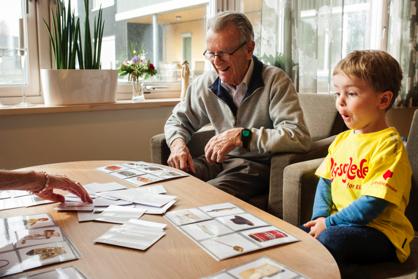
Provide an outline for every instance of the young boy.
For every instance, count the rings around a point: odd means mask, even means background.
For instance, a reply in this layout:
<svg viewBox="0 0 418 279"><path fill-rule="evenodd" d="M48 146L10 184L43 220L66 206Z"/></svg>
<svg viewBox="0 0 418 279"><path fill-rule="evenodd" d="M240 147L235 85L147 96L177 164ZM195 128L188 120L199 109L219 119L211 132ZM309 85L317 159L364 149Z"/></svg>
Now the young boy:
<svg viewBox="0 0 418 279"><path fill-rule="evenodd" d="M384 114L391 108L401 86L402 72L398 62L385 51L368 51L354 51L338 63L333 73L333 80L336 91L336 107L349 129L338 135L331 145L327 156L317 170L316 175L320 177L315 196L312 220L303 225L307 231L321 242L332 254L340 266L352 263L371 263L387 261L405 261L410 253L409 245L414 236L414 229L404 213L409 200L411 184L411 168L403 143L396 129L387 125Z"/></svg>

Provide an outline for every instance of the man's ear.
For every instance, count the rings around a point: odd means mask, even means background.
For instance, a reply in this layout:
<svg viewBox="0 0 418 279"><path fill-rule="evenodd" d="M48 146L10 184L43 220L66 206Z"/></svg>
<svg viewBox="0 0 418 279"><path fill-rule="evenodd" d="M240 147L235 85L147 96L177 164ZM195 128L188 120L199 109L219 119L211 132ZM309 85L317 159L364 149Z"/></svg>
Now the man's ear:
<svg viewBox="0 0 418 279"><path fill-rule="evenodd" d="M248 57L246 58L251 59L252 59L252 57L255 47L255 42L253 41L249 41L251 42L248 42L246 46L247 46L247 55Z"/></svg>
<svg viewBox="0 0 418 279"><path fill-rule="evenodd" d="M383 110L387 110L391 104L392 102L393 96L393 92L391 91L385 91L381 93L379 97L379 108Z"/></svg>

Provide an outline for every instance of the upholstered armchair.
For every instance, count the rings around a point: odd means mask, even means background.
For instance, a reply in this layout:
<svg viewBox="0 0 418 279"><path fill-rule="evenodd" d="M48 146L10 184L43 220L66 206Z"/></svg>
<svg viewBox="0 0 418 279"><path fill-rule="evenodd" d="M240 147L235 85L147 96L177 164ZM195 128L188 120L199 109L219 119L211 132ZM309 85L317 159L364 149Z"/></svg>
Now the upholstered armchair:
<svg viewBox="0 0 418 279"><path fill-rule="evenodd" d="M283 219L288 222L295 225L299 225L309 220L311 216L314 197L318 180L314 173L324 158L317 159L294 163L286 166L284 170L283 191ZM404 264L394 263L388 263L360 266L354 266L344 272L345 278L390 278L416 272L418 267L418 237L411 243L411 256ZM413 172L411 193L408 208L407 206L406 215L413 225L417 236L418 227L418 111L416 109L412 122L407 141L406 147Z"/></svg>
<svg viewBox="0 0 418 279"><path fill-rule="evenodd" d="M329 145L332 141L334 135L344 130L345 126L335 108L335 103L334 96L326 94L298 94L306 123L313 140L312 148L307 153L279 153L274 155L271 160L271 167L269 191L268 195L256 197L249 202L279 217L282 217L283 181L283 170L288 165L297 162L325 156ZM162 164L166 164L170 153L163 134L155 135L151 140L151 157L153 162ZM214 135L214 131L209 128L205 128L194 134L191 140L188 144L193 157L203 155L206 142Z"/></svg>

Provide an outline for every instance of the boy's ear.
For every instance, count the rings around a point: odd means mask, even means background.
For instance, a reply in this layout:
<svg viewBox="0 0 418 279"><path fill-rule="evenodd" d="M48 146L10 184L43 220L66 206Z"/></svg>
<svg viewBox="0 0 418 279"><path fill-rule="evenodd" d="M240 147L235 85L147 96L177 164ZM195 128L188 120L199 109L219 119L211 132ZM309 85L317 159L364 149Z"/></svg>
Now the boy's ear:
<svg viewBox="0 0 418 279"><path fill-rule="evenodd" d="M393 96L393 92L389 91L385 91L380 94L379 107L379 108L384 110L388 109L391 104Z"/></svg>

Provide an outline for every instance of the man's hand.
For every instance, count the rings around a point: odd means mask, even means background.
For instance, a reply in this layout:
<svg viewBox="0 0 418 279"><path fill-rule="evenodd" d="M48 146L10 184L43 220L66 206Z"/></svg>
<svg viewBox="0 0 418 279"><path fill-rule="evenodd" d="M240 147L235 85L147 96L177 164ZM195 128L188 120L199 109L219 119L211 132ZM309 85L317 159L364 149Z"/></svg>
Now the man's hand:
<svg viewBox="0 0 418 279"><path fill-rule="evenodd" d="M310 221L304 224L305 227L310 228L310 230L309 234L315 238L316 238L326 229L325 218L326 217L320 217L318 218Z"/></svg>
<svg viewBox="0 0 418 279"><path fill-rule="evenodd" d="M237 147L242 146L241 136L241 132L244 128L233 128L211 138L208 142L205 147L205 156L208 163L221 163L224 159L225 155L229 153L232 150Z"/></svg>
<svg viewBox="0 0 418 279"><path fill-rule="evenodd" d="M193 160L189 150L185 142L180 138L178 138L173 141L170 147L171 153L167 161L168 165L175 168L191 173L195 173L195 168Z"/></svg>

